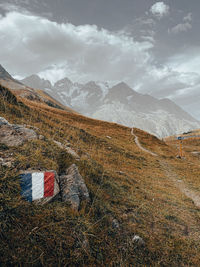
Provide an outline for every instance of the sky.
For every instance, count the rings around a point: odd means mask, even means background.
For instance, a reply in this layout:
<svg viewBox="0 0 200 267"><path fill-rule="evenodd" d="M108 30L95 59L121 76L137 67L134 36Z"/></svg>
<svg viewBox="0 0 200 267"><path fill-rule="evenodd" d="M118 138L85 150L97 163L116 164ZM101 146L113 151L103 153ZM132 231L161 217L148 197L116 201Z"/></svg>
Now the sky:
<svg viewBox="0 0 200 267"><path fill-rule="evenodd" d="M35 0L10 0L4 1L0 0L0 40L1 44L0 55L0 64L16 78L20 79L33 74L37 74L41 77L48 79L53 83L62 78L67 77L73 81L80 82L86 82L92 80L98 81L119 82L123 81L127 83L136 91L153 95L158 98L169 98L174 101L200 121L200 36L199 32L200 20L200 0L166 0L162 1L150 0Z"/></svg>

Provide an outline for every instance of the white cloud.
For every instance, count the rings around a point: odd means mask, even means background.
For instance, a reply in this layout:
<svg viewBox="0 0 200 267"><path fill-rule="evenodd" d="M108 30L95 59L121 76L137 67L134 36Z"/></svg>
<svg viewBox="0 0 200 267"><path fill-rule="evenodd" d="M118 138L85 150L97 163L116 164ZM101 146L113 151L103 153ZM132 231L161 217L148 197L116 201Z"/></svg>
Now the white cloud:
<svg viewBox="0 0 200 267"><path fill-rule="evenodd" d="M15 72L22 76L43 71L43 74L48 72L50 66L57 66L61 73L66 76L71 75L74 80L78 79L87 80L93 79L98 80L124 80L137 79L140 73L144 73L147 69L151 61L151 55L150 51L153 46L148 40L139 42L135 41L132 37L128 36L123 32L119 33L114 33L104 29L99 29L94 25L87 25L75 26L69 23L61 24L36 16L28 14L21 14L17 12L11 12L0 19L0 39L1 43L0 58L1 63L9 70L13 73ZM57 77L51 77L54 82ZM57 74L52 72L52 76Z"/></svg>
<svg viewBox="0 0 200 267"><path fill-rule="evenodd" d="M186 32L192 28L192 25L188 22L184 22L186 23L182 23L178 24L175 26L170 30L169 29L169 33L177 34L181 32Z"/></svg>
<svg viewBox="0 0 200 267"><path fill-rule="evenodd" d="M170 7L163 2L158 2L153 5L152 6L150 10L152 14L156 17L160 19L161 18L169 14Z"/></svg>

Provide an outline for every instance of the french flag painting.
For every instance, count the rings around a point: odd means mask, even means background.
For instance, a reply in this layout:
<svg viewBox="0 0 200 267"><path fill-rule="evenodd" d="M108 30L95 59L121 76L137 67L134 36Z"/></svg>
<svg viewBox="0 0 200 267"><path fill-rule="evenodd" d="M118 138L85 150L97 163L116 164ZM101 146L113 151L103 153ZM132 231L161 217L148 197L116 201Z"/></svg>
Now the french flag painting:
<svg viewBox="0 0 200 267"><path fill-rule="evenodd" d="M52 197L54 194L55 172L33 172L31 173L25 173L20 175L21 194L23 198L30 202L44 198L48 197Z"/></svg>

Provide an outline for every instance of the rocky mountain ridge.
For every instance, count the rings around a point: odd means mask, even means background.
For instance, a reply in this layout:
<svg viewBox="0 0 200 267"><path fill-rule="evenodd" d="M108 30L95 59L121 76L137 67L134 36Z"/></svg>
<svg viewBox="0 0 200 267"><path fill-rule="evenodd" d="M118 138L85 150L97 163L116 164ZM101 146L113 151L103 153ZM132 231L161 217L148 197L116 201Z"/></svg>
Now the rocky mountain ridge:
<svg viewBox="0 0 200 267"><path fill-rule="evenodd" d="M70 107L84 115L97 119L105 120L125 125L131 127L136 127L151 133L161 138L171 135L195 129L200 127L200 123L172 101L168 99L162 99L160 100L147 94L141 94L135 91L124 82L119 83L111 87L105 82L97 82L91 81L85 84L74 83L67 78L62 79L58 81L53 85L47 80L43 79L36 75L33 75L22 80L21 82L31 87L42 89L64 105Z"/></svg>

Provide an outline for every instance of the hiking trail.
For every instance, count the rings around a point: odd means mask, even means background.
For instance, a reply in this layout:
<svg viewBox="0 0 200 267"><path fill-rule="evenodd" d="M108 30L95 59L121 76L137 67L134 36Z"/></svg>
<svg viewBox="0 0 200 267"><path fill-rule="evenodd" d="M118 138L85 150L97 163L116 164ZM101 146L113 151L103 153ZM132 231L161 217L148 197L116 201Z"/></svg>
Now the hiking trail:
<svg viewBox="0 0 200 267"><path fill-rule="evenodd" d="M175 172L170 164L165 161L161 159L159 159L159 163L167 178L169 178L174 184L184 195L192 200L194 204L197 208L200 208L200 193L196 192L188 187L183 180L180 179L180 178ZM133 128L131 130L131 135L135 137L135 142L139 149L145 152L157 157L159 155L143 147L139 141L139 140L138 136L134 135Z"/></svg>
<svg viewBox="0 0 200 267"><path fill-rule="evenodd" d="M153 156L159 156L155 153L154 153L151 151L143 147L140 143L138 137L134 134L133 129L132 127L131 132L131 136L132 134L135 138L135 142L136 144L139 148L141 150L152 155Z"/></svg>

